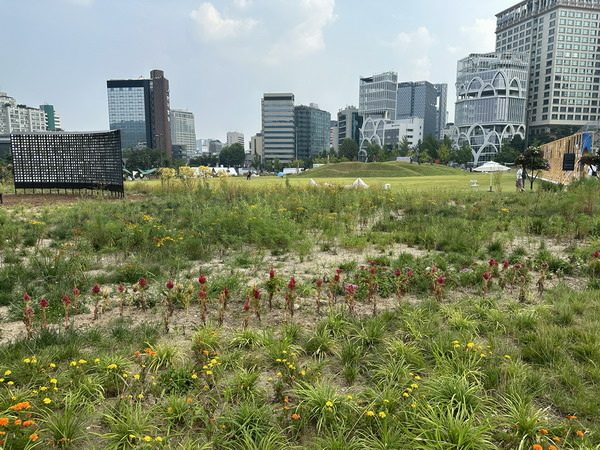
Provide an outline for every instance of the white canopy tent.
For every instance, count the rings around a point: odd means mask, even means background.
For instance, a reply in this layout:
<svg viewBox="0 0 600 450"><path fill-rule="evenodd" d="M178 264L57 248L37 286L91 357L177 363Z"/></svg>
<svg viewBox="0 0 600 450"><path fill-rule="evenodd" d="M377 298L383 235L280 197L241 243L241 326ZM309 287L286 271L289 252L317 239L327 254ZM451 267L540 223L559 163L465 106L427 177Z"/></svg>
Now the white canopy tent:
<svg viewBox="0 0 600 450"><path fill-rule="evenodd" d="M489 191L492 192L492 174L498 172L505 172L510 170L510 167L508 167L493 161L489 161L478 167L473 169L473 171L485 173L490 173L490 187Z"/></svg>

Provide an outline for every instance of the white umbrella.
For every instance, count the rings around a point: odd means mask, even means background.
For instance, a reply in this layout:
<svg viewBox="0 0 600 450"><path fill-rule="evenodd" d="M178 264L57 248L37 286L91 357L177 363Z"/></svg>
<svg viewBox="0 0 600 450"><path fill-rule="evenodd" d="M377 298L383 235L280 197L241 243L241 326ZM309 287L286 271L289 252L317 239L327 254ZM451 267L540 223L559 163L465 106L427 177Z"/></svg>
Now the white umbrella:
<svg viewBox="0 0 600 450"><path fill-rule="evenodd" d="M511 169L508 167L493 161L489 161L478 167L472 170L475 171L485 173L490 173L490 192L492 192L492 173L497 172L505 172Z"/></svg>

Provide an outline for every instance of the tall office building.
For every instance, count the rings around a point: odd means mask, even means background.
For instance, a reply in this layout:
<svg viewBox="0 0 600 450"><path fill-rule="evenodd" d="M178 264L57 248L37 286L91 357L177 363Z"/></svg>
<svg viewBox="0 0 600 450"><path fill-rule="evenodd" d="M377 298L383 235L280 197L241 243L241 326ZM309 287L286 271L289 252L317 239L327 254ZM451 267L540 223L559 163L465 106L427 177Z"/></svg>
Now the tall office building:
<svg viewBox="0 0 600 450"><path fill-rule="evenodd" d="M263 138L264 158L265 162L272 161L277 157L281 163L288 163L296 159L295 148L295 126L294 103L294 95L291 93L265 93L261 101L262 130Z"/></svg>
<svg viewBox="0 0 600 450"><path fill-rule="evenodd" d="M496 41L496 51L519 51L528 53L529 86L527 104L530 134L552 132L553 128L563 125L582 126L587 122L600 120L599 100L600 82L600 32L599 28L600 0L525 0L497 14Z"/></svg>
<svg viewBox="0 0 600 450"><path fill-rule="evenodd" d="M0 92L0 134L8 134L22 132L41 132L46 131L46 115L42 110L17 104L16 100L8 95L4 92Z"/></svg>
<svg viewBox="0 0 600 450"><path fill-rule="evenodd" d="M53 105L45 104L40 105L40 110L44 111L45 115L45 119L46 131L57 131L61 130L61 124L60 117L55 110Z"/></svg>
<svg viewBox="0 0 600 450"><path fill-rule="evenodd" d="M386 72L368 77L361 77L359 84L359 112L362 117L366 119L368 117L379 118L395 120L396 116L397 87L398 81L397 72Z"/></svg>
<svg viewBox="0 0 600 450"><path fill-rule="evenodd" d="M245 149L245 142L244 133L243 133L235 131L233 132L227 132L227 146L234 145L232 144L238 143L242 145Z"/></svg>
<svg viewBox="0 0 600 450"><path fill-rule="evenodd" d="M466 142L471 146L475 167L491 160L500 149L502 143L518 135L523 139L525 132L525 117L527 93L528 54L516 52L502 52L498 53L472 54L458 62L457 79L456 83L457 99L455 106L455 123L448 134L457 148Z"/></svg>
<svg viewBox="0 0 600 450"><path fill-rule="evenodd" d="M196 144L195 123L194 114L188 111L175 109L171 109L171 120L170 124L171 128L171 135L172 145L181 146L183 159L196 156Z"/></svg>
<svg viewBox="0 0 600 450"><path fill-rule="evenodd" d="M346 138L352 138L358 145L360 140L360 132L363 122L363 118L359 113L358 109L354 106L346 106L346 108L339 110L337 115L338 121L338 137L337 148Z"/></svg>
<svg viewBox="0 0 600 450"><path fill-rule="evenodd" d="M443 139L443 131L447 123L448 114L447 107L447 101L448 85L445 83L437 83L433 85L435 86L437 98L436 107L436 130L435 135L437 139Z"/></svg>
<svg viewBox="0 0 600 450"><path fill-rule="evenodd" d="M147 147L161 150L168 157L172 157L169 94L169 81L165 78L163 70L152 70L149 79L142 78L133 80L107 80L109 119L110 130L121 129L122 148L131 148Z"/></svg>
<svg viewBox="0 0 600 450"><path fill-rule="evenodd" d="M418 82L403 82L398 84L396 119L408 119L412 117L422 118L424 122L424 135L431 135L435 136L437 115L436 111L437 101L437 91L432 83L425 81Z"/></svg>
<svg viewBox="0 0 600 450"><path fill-rule="evenodd" d="M338 121L336 120L332 120L330 124L330 131L329 144L330 150L332 147L334 151L337 152L339 147L338 142L339 130Z"/></svg>
<svg viewBox="0 0 600 450"><path fill-rule="evenodd" d="M331 117L330 113L319 109L317 104L311 103L310 106L299 105L294 108L295 118L296 159L306 160L317 156L324 151L329 151L329 142L331 121Z"/></svg>

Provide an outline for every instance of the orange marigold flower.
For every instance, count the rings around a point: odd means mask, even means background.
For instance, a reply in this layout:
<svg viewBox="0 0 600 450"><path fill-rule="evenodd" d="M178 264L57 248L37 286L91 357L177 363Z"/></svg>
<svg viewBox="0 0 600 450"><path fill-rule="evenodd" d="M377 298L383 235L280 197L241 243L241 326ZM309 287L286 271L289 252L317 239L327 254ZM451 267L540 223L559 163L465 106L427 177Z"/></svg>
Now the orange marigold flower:
<svg viewBox="0 0 600 450"><path fill-rule="evenodd" d="M29 437L31 440L32 441L36 441L39 437L40 436L36 433L34 433L29 436Z"/></svg>
<svg viewBox="0 0 600 450"><path fill-rule="evenodd" d="M534 444L532 448L534 450L543 450L543 447L542 446L538 444Z"/></svg>
<svg viewBox="0 0 600 450"><path fill-rule="evenodd" d="M9 421L9 419L7 418L0 418L0 426L3 426L8 425Z"/></svg>
<svg viewBox="0 0 600 450"><path fill-rule="evenodd" d="M10 407L11 410L18 411L18 410L30 408L31 404L27 401L24 402L21 402L14 405Z"/></svg>
<svg viewBox="0 0 600 450"><path fill-rule="evenodd" d="M584 432L580 430L577 430L576 433L576 435L582 437L580 436L584 436Z"/></svg>
<svg viewBox="0 0 600 450"><path fill-rule="evenodd" d="M569 415L565 417L568 418L566 419L572 420L577 418L577 416L573 415Z"/></svg>
<svg viewBox="0 0 600 450"><path fill-rule="evenodd" d="M558 450L557 447L553 446L555 445L550 445L548 448L548 450Z"/></svg>
<svg viewBox="0 0 600 450"><path fill-rule="evenodd" d="M295 413L291 415L291 418L294 420L299 420L300 418L299 414Z"/></svg>
<svg viewBox="0 0 600 450"><path fill-rule="evenodd" d="M28 426L33 425L36 423L32 420L27 420L22 423L23 426Z"/></svg>
<svg viewBox="0 0 600 450"><path fill-rule="evenodd" d="M563 440L559 437L556 437L556 436L551 439L556 442L560 442Z"/></svg>
<svg viewBox="0 0 600 450"><path fill-rule="evenodd" d="M0 431L0 436L2 436L6 435L6 431Z"/></svg>
<svg viewBox="0 0 600 450"><path fill-rule="evenodd" d="M546 435L544 434L548 434L548 430L547 430L543 428L539 430L540 433Z"/></svg>
<svg viewBox="0 0 600 450"><path fill-rule="evenodd" d="M14 421L14 425L21 425L22 421L21 419L17 419Z"/></svg>

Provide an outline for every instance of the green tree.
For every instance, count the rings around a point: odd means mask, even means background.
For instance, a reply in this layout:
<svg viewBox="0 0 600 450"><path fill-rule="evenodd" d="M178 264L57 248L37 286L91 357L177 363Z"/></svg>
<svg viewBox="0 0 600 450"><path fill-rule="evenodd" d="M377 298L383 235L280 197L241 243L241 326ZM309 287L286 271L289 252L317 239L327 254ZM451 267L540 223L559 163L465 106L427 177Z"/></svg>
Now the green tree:
<svg viewBox="0 0 600 450"><path fill-rule="evenodd" d="M231 145L222 149L219 155L219 162L222 166L229 167L237 167L242 166L245 160L245 152L242 144L238 143L235 143Z"/></svg>
<svg viewBox="0 0 600 450"><path fill-rule="evenodd" d="M148 170L153 168L168 167L171 165L171 161L166 158L162 158L162 150L145 148L146 149L128 149L123 151L123 157L127 169L132 170Z"/></svg>
<svg viewBox="0 0 600 450"><path fill-rule="evenodd" d="M466 166L469 162L473 161L473 156L472 151L470 146L467 142L463 142L459 149L455 152L454 159L455 162L461 165L465 165Z"/></svg>
<svg viewBox="0 0 600 450"><path fill-rule="evenodd" d="M255 153L253 158L252 161L252 167L258 171L260 171L262 167L262 161L261 156Z"/></svg>
<svg viewBox="0 0 600 450"><path fill-rule="evenodd" d="M512 142L504 142L501 147L500 151L495 155L494 160L495 161L501 164L513 163L517 157L521 154L517 149L513 147Z"/></svg>
<svg viewBox="0 0 600 450"><path fill-rule="evenodd" d="M304 168L305 166L305 161L303 160L297 159L292 161L291 161L288 166L288 167L293 168Z"/></svg>
<svg viewBox="0 0 600 450"><path fill-rule="evenodd" d="M281 171L283 166L280 161L278 156L272 161L272 165L273 171L278 172L280 172Z"/></svg>
<svg viewBox="0 0 600 450"><path fill-rule="evenodd" d="M340 145L338 152L338 156L344 158L344 157L351 161L357 161L359 148L357 143L351 138L345 138Z"/></svg>
<svg viewBox="0 0 600 450"><path fill-rule="evenodd" d="M433 135L429 134L425 136L425 137L422 143L422 150L429 154L432 160L436 160L439 159L438 151L440 143Z"/></svg>
<svg viewBox="0 0 600 450"><path fill-rule="evenodd" d="M533 147L532 146L527 148L523 154L518 156L515 160L515 164L523 165L524 175L530 180L530 189L533 190L533 184L538 177L542 170L548 170L549 168L547 160L543 158L543 152L540 146Z"/></svg>
<svg viewBox="0 0 600 450"><path fill-rule="evenodd" d="M452 156L451 147L449 147L444 144L442 144L438 149L438 157L441 162L441 163L446 164L449 162Z"/></svg>
<svg viewBox="0 0 600 450"><path fill-rule="evenodd" d="M212 155L208 154L210 155L204 155L190 159L189 164L189 166L216 166L218 162L218 156L216 155Z"/></svg>

